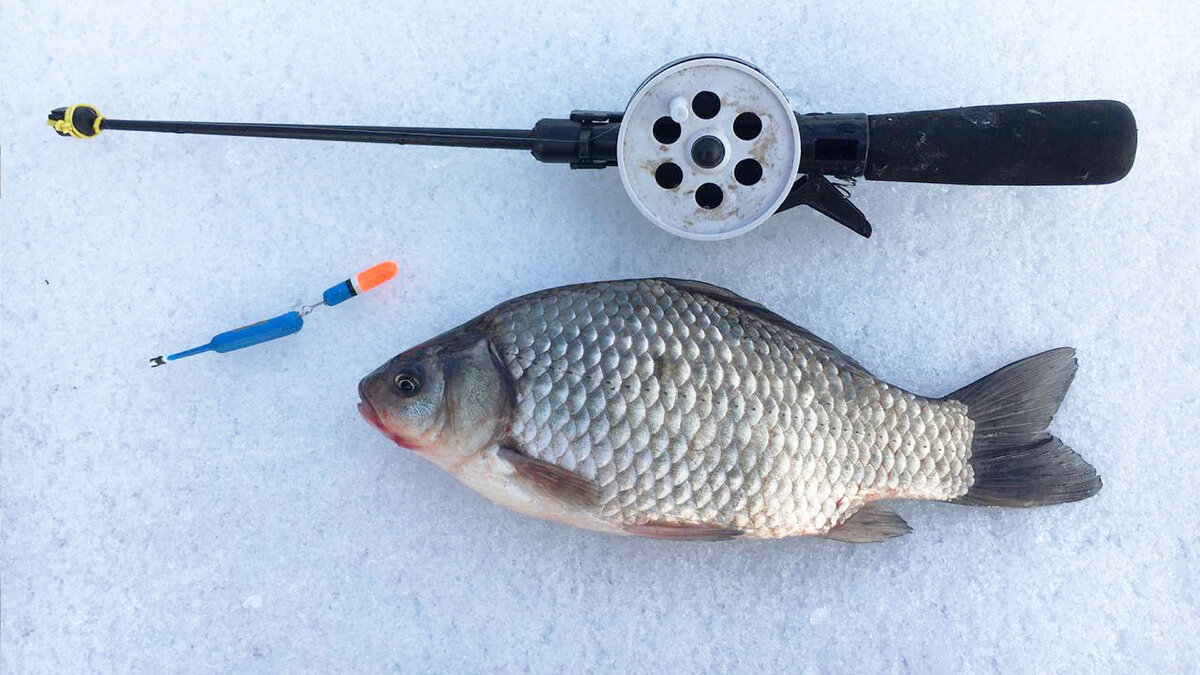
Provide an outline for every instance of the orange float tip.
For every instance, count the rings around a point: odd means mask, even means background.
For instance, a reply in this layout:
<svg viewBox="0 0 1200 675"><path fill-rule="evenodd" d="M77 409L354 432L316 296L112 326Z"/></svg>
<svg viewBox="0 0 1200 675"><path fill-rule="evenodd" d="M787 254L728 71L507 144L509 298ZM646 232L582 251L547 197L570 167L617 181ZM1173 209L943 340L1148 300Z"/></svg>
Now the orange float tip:
<svg viewBox="0 0 1200 675"><path fill-rule="evenodd" d="M356 275L353 279L353 283L356 293L362 293L370 290L392 279L396 276L398 269L397 263L391 261L385 261L369 268Z"/></svg>

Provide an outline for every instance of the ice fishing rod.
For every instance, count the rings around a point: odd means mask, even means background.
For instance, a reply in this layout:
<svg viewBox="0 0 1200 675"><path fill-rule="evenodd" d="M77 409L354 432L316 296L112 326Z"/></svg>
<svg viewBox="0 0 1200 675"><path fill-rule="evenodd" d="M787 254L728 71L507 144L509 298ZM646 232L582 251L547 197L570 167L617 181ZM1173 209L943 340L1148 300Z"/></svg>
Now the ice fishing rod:
<svg viewBox="0 0 1200 675"><path fill-rule="evenodd" d="M641 83L622 112L575 111L566 119L541 119L529 130L504 129L298 125L121 120L104 118L93 105L76 105L51 111L48 122L60 135L89 139L104 130L116 130L524 150L542 162L567 164L574 169L617 167L628 196L647 218L667 231L690 239L716 240L744 233L780 211L807 205L866 238L872 227L862 212L849 201L847 188L856 179L972 185L1094 185L1114 182L1128 174L1136 153L1136 124L1130 109L1118 101L1100 100L981 106L887 114L795 113L782 91L759 69L740 59L718 55L697 55L666 64Z"/></svg>

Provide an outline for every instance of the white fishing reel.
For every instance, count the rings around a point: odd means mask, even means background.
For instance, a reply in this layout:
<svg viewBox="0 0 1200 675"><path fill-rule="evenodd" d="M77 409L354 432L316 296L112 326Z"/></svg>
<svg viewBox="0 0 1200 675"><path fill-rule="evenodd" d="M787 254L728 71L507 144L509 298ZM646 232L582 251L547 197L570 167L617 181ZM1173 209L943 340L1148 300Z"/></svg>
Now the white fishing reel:
<svg viewBox="0 0 1200 675"><path fill-rule="evenodd" d="M800 135L796 116L782 91L758 69L741 60L723 56L695 56L673 62L661 68L641 84L632 97L622 117L617 145L617 165L625 190L641 213L664 230L689 239L716 240L736 236L761 224L779 209L796 181L801 155Z"/></svg>

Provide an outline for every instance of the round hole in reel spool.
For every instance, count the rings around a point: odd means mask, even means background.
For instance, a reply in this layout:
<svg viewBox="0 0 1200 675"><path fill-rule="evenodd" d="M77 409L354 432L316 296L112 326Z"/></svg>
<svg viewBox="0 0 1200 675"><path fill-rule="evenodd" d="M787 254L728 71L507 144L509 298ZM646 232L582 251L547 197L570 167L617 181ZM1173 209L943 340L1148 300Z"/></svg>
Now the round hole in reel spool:
<svg viewBox="0 0 1200 675"><path fill-rule="evenodd" d="M695 199L697 204L703 208L710 210L719 207L723 200L724 196L723 192L719 186L713 183L705 183L697 188L695 192Z"/></svg>
<svg viewBox="0 0 1200 675"><path fill-rule="evenodd" d="M762 166L758 162L752 158L746 158L737 163L734 170L734 176L738 183L747 186L755 185L762 178L763 172Z"/></svg>
<svg viewBox="0 0 1200 675"><path fill-rule="evenodd" d="M658 167L655 172L655 179L659 186L665 189L673 189L679 186L683 178L683 171L678 165L672 162L665 162Z"/></svg>
<svg viewBox="0 0 1200 675"><path fill-rule="evenodd" d="M681 133L681 126L668 116L664 116L656 120L652 129L655 139L661 143L667 145L674 143L679 137Z"/></svg>

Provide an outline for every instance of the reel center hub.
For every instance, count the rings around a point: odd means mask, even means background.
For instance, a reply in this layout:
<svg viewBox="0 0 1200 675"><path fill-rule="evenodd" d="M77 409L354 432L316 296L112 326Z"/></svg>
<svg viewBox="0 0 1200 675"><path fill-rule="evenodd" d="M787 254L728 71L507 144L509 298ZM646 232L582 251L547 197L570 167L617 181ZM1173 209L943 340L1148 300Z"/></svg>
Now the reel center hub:
<svg viewBox="0 0 1200 675"><path fill-rule="evenodd" d="M691 159L695 165L703 169L713 169L723 163L726 154L725 145L717 136L706 134L695 140L691 147Z"/></svg>

